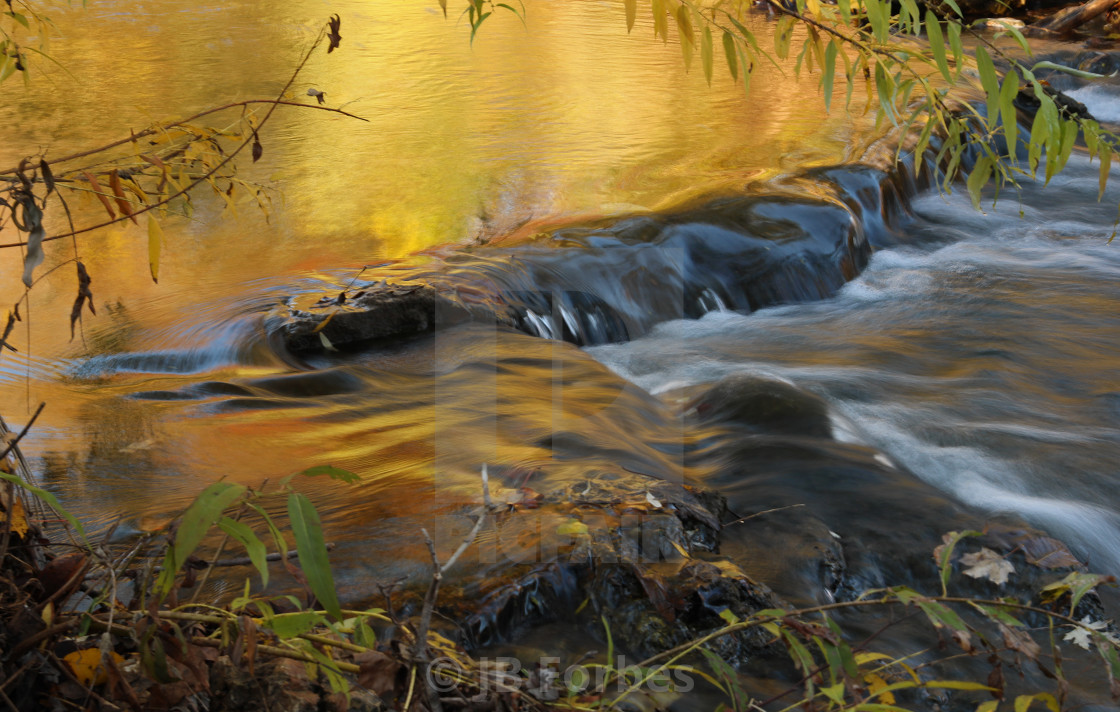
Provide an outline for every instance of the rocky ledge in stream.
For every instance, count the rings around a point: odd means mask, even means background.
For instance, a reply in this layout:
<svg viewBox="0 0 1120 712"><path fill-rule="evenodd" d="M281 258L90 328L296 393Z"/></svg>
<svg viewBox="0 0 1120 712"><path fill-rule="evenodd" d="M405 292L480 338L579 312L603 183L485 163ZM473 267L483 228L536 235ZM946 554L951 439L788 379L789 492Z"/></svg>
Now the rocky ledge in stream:
<svg viewBox="0 0 1120 712"><path fill-rule="evenodd" d="M666 319L697 318L708 312L723 309L751 311L774 304L810 301L830 296L864 269L874 248L897 242L896 223L905 217L907 200L921 187L902 170L890 173L859 165L819 169L791 177L765 194L721 198L668 214L627 217L584 226L565 227L528 243L455 250L428 256L429 261L365 270L362 281L291 297L268 316L266 325L276 349L299 357L319 352L366 347L381 340L405 338L470 321L585 345L632 340Z"/></svg>
<svg viewBox="0 0 1120 712"><path fill-rule="evenodd" d="M702 437L686 461L688 471L704 474L691 483L675 483L623 469L587 472L585 478L540 494L526 487L524 474L494 476L495 497L506 509L480 534L477 552L485 571L460 574L458 593L441 601L447 619L459 622L445 631L476 652L496 651L531 657L530 641L549 637L550 626L562 625L563 637L602 646L607 634L629 662L637 662L699 638L765 609L790 609L855 600L885 586L906 586L925 595L940 595L942 584L933 551L950 531L983 531L958 543L949 594L990 599L1008 596L1042 605L1040 591L1084 567L1063 544L1011 516L995 516L960 505L868 448L836 441L827 402L784 382L735 375L694 396L686 411ZM891 656L906 656L924 679L992 681L993 658L979 645L958 638L968 654L943 653L948 633L896 607L833 612L852 646L874 639L873 649ZM707 647L760 686L755 694L800 680L787 652L771 634L756 628L712 640ZM911 700L938 709L972 709L987 696L974 691L922 692L925 698ZM999 684L1010 694L1048 689L1047 670L1023 665ZM987 575L964 575L960 554L1002 562ZM1095 594L1084 597L1073 615L1104 621L1104 603ZM578 661L578 650L559 652L566 643L553 637L536 651L560 657L562 666ZM986 624L975 611L962 610L961 616L979 632ZM1101 700L1097 691L1072 690L1069 700ZM1045 617L1020 614L1045 630Z"/></svg>

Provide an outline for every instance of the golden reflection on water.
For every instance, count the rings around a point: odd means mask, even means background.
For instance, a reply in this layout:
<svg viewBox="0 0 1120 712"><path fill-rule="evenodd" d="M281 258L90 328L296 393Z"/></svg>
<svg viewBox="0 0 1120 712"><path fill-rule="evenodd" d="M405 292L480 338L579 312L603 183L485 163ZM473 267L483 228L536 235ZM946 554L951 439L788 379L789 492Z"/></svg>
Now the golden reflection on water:
<svg viewBox="0 0 1120 712"><path fill-rule="evenodd" d="M74 378L70 361L94 354L194 349L216 339L215 316L258 307L264 287L289 284L302 277L409 255L425 247L511 233L527 221L665 208L700 195L743 191L748 183L813 165L842 162L856 146L849 120L822 113L815 76L796 84L790 67L756 66L749 99L721 66L709 88L698 65L686 74L675 42L654 41L648 17L627 35L621 2L527 2L527 27L511 15L496 13L471 46L466 24L443 18L434 0L405 3L374 0L255 2L236 0L207 4L160 0L131 3L91 0L86 9L62 6L49 12L59 28L51 52L74 76L41 65L29 89L7 91L1 114L11 137L0 153L6 164L42 147L49 158L124 136L131 130L229 101L271 96L281 87L328 13L343 17L341 50L315 53L291 94L310 103L309 86L325 92L328 104L369 118L364 123L326 112L281 110L262 132L264 155L259 164L241 163L241 176L276 190L273 210L267 221L246 198L232 215L211 197L201 196L193 219L166 218L159 285L148 278L145 226L121 225L84 236L78 249L92 276L98 316L85 316L84 334L71 343L67 320L76 284L69 265L37 285L31 300L30 348L17 336L24 355L1 362L0 411L15 420L39 399L49 403L30 448L46 456L60 482L98 468L98 457L128 455L128 465L101 475L101 482L75 481L65 499L87 514L102 508L163 511L178 506L209 481L224 475L257 482L328 460L375 477L398 475L397 488L430 474L440 442L462 447L425 405L359 420L333 419L330 410L202 412L179 403L124 400L135 391L172 390L204 380L233 382L274 372L280 367L219 364L201 374L118 373L98 378ZM0 296L5 305L20 297L17 253L5 253ZM497 443L508 459L540 458L525 432ZM68 241L52 243L42 272L74 255ZM103 219L92 200L75 212L79 224ZM768 43L768 21L755 21L761 42ZM57 209L49 218L56 232L65 224ZM501 388L533 389L531 383L507 382ZM527 403L524 390L510 402Z"/></svg>

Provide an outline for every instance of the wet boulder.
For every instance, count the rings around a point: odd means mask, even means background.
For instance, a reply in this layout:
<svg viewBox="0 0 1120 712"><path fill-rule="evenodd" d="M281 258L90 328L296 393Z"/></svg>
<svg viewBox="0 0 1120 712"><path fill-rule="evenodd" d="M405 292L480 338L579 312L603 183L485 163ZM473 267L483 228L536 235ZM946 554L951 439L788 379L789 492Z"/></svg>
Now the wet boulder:
<svg viewBox="0 0 1120 712"><path fill-rule="evenodd" d="M720 381L691 403L689 410L705 421L713 421L745 427L755 431L777 434L830 438L832 433L827 404L822 398L784 382L750 375L734 375Z"/></svg>

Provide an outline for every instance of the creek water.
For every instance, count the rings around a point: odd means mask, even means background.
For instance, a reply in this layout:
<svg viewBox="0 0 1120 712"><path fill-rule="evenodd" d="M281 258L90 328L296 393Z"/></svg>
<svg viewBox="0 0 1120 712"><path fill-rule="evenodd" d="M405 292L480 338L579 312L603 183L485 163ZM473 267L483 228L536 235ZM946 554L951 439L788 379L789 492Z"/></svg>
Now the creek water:
<svg viewBox="0 0 1120 712"><path fill-rule="evenodd" d="M338 581L349 598L374 598L379 584L427 577L429 566L420 528L458 530L464 504L477 499L479 468L487 462L500 485L526 482L539 491L622 471L703 482L724 492L739 515L792 504L810 506L839 537L858 529L868 546L914 531L903 497L939 497L970 512L1010 512L1064 540L1096 570L1120 574L1120 296L1120 255L1110 243L1120 189L1096 201L1097 167L1076 152L1065 175L974 211L959 187L949 196L898 179L880 196L880 174L854 165L879 151L872 117L821 112L814 79L795 83L788 68L757 66L749 98L725 77L707 87L698 68L685 75L676 46L655 42L646 23L627 36L620 3L530 3L528 26L497 14L470 47L464 27L422 3L221 3L201 9L156 0L122 13L116 4L93 2L82 12L59 8L52 52L81 79L48 70L1 111L22 145L66 152L144 125L146 118L276 91L310 39L309 22L334 11L343 16L341 52L315 57L296 93L314 85L371 124L313 112L283 113L262 135L266 157L244 174L282 189L268 222L245 203L234 216L203 200L193 220L168 219L160 285L149 284L141 229L126 226L90 236L81 243L99 311L71 343L66 321L75 286L64 268L33 291L28 343L0 363L3 415L18 425L38 400L48 405L25 447L44 484L96 531L120 519L115 536L125 538L168 521L208 483L222 477L258 486L314 465L331 464L360 474L359 485L298 481L322 513ZM528 334L474 324L345 354L294 359L269 338L269 315L288 300L400 273L471 282L509 291L588 295L620 316L624 334L579 321L578 304L561 299L533 312ZM685 418L686 402L707 386L735 373L783 381L825 399L835 438L813 450L826 461L875 460L905 483L866 485L866 500L837 504L840 469L822 478L798 477L797 456L770 467L764 480L729 476L720 433ZM777 542L759 565L769 583L796 599L800 570ZM437 248L448 243L482 243L518 230L549 233L535 244ZM1095 89L1079 97L1108 118L1116 93ZM946 522L926 522L913 547L931 550ZM582 346L532 335L577 336ZM71 255L55 247L54 264ZM96 219L96 204L78 214Z"/></svg>

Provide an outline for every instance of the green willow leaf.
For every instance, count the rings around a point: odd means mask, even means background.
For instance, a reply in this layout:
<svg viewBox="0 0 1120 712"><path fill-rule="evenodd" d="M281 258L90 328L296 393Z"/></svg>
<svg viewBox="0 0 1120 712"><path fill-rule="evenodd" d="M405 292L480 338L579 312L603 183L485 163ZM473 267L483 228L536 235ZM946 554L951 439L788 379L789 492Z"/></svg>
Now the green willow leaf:
<svg viewBox="0 0 1120 712"><path fill-rule="evenodd" d="M741 71L745 94L749 96L750 91L751 77L753 67L746 58L744 50L740 46L736 46L736 48L741 67Z"/></svg>
<svg viewBox="0 0 1120 712"><path fill-rule="evenodd" d="M931 50L938 68L947 82L952 83L953 79L947 61L945 43L940 21L933 11L927 9L926 18L926 24L927 34Z"/></svg>
<svg viewBox="0 0 1120 712"><path fill-rule="evenodd" d="M823 98L826 112L830 112L830 108L834 85L835 65L838 48L834 40L831 39L824 53L824 58L821 85L823 93Z"/></svg>
<svg viewBox="0 0 1120 712"><path fill-rule="evenodd" d="M722 41L727 65L734 81L738 81L738 68L736 47L734 38L729 31L724 31Z"/></svg>
<svg viewBox="0 0 1120 712"><path fill-rule="evenodd" d="M686 5L681 5L676 12L676 18L679 40L686 71L690 70L693 55L695 47L695 42L691 20L689 16L690 10Z"/></svg>
<svg viewBox="0 0 1120 712"><path fill-rule="evenodd" d="M967 179L967 187L974 209L980 210L981 189L986 185L992 174L993 165L992 160L987 154L979 158L974 166Z"/></svg>
<svg viewBox="0 0 1120 712"><path fill-rule="evenodd" d="M899 16L899 25L903 32L915 35L919 34L921 25L919 9L915 0L899 0L900 11Z"/></svg>
<svg viewBox="0 0 1120 712"><path fill-rule="evenodd" d="M346 483L351 484L361 481L361 477L353 472L332 466L328 465L310 467L297 474L310 477L321 476L326 476L332 479Z"/></svg>
<svg viewBox="0 0 1120 712"><path fill-rule="evenodd" d="M343 617L337 596L320 519L317 512L309 500L303 494L292 492L288 498L288 512L296 544L300 565L307 580L312 592L327 611L338 621Z"/></svg>
<svg viewBox="0 0 1120 712"><path fill-rule="evenodd" d="M262 622L264 627L276 634L281 639L290 639L309 632L317 626L327 623L323 616L316 611L301 611L293 613L286 613L265 617Z"/></svg>
<svg viewBox="0 0 1120 712"><path fill-rule="evenodd" d="M920 172L925 152L927 150L932 134L932 130L936 122L935 122L932 117L928 117L914 150L915 169L915 174L919 174Z"/></svg>
<svg viewBox="0 0 1120 712"><path fill-rule="evenodd" d="M78 533L81 540L86 543L86 535L82 523L65 509L62 506L53 493L25 482L16 475L0 472L0 478L22 488L46 504L61 517Z"/></svg>
<svg viewBox="0 0 1120 712"><path fill-rule="evenodd" d="M269 579L269 573L267 559L267 551L265 546L250 527L239 521L224 516L218 523L219 527L227 534L238 541L245 548L251 562L261 576L262 586L267 587Z"/></svg>
<svg viewBox="0 0 1120 712"><path fill-rule="evenodd" d="M217 523L223 512L243 495L246 490L244 486L226 482L217 482L208 486L192 503L184 513L177 528L174 543L167 551L164 568L158 582L158 587L163 595L171 591L176 574L190 555L194 552L212 526Z"/></svg>
<svg viewBox="0 0 1120 712"><path fill-rule="evenodd" d="M703 71L708 85L711 86L713 71L713 41L710 26L705 25L701 35L701 56Z"/></svg>
<svg viewBox="0 0 1120 712"><path fill-rule="evenodd" d="M1033 57L1033 53L1029 45L1019 29L1009 24L1005 26L1005 34L1011 34L1015 41L1028 57Z"/></svg>
<svg viewBox="0 0 1120 712"><path fill-rule="evenodd" d="M987 110L987 122L989 127L995 127L999 109L999 82L997 73L991 58L983 46L977 46L975 52L978 70L983 88L986 94Z"/></svg>
<svg viewBox="0 0 1120 712"><path fill-rule="evenodd" d="M871 25L873 35L880 43L884 43L888 40L889 20L890 10L886 3L882 3L878 0L864 0L865 7L868 20Z"/></svg>
<svg viewBox="0 0 1120 712"><path fill-rule="evenodd" d="M1071 119L1062 121L1062 131L1061 144L1057 166L1057 172L1061 171L1067 163L1079 133L1079 126L1076 120Z"/></svg>
<svg viewBox="0 0 1120 712"><path fill-rule="evenodd" d="M953 53L955 70L953 81L958 78L963 65L964 50L961 40L961 27L959 23L955 22L949 22L947 26L947 32L950 47Z"/></svg>
<svg viewBox="0 0 1120 712"><path fill-rule="evenodd" d="M1081 127L1086 145L1090 158L1094 158L1098 155L1099 139L1099 133L1100 129L1099 125L1096 121L1088 120L1081 120Z"/></svg>
<svg viewBox="0 0 1120 712"><path fill-rule="evenodd" d="M895 90L893 79L885 69L881 62L877 62L875 68L875 76L876 90L878 94L882 115L889 119L892 123L897 125L894 102Z"/></svg>
<svg viewBox="0 0 1120 712"><path fill-rule="evenodd" d="M999 94L1000 112L1002 117L1005 136L1008 147L1008 155L1013 161L1017 152L1017 132L1018 128L1017 115L1013 102L1019 91L1019 76L1013 67L1006 74Z"/></svg>

